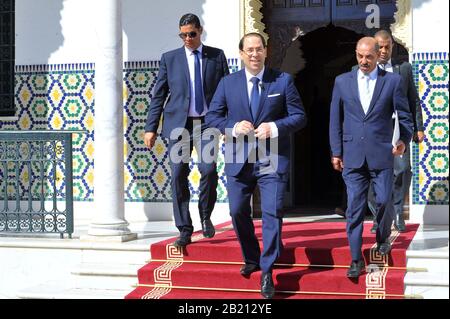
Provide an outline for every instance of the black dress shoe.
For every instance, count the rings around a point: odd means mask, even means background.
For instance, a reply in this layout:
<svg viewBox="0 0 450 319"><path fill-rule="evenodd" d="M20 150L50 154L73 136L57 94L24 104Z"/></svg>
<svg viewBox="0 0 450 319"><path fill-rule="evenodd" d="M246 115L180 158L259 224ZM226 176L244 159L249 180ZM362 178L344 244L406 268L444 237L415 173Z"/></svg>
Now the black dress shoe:
<svg viewBox="0 0 450 319"><path fill-rule="evenodd" d="M406 227L402 214L396 214L394 221L394 227L397 231L402 232L404 232L406 229Z"/></svg>
<svg viewBox="0 0 450 319"><path fill-rule="evenodd" d="M203 236L207 238L211 238L214 237L215 233L215 229L210 219L206 219L202 221L202 226Z"/></svg>
<svg viewBox="0 0 450 319"><path fill-rule="evenodd" d="M364 260L360 259L362 260L356 261L352 261L350 265L350 267L347 273L347 277L350 278L358 278L365 266Z"/></svg>
<svg viewBox="0 0 450 319"><path fill-rule="evenodd" d="M267 273L263 273L261 279L261 295L266 299L270 299L274 296L275 292L274 285L272 277L272 273L268 272Z"/></svg>
<svg viewBox="0 0 450 319"><path fill-rule="evenodd" d="M370 232L374 234L375 233L376 233L378 226L378 224L374 221L373 225L370 231Z"/></svg>
<svg viewBox="0 0 450 319"><path fill-rule="evenodd" d="M334 211L335 213L336 214L340 216L345 218L346 216L345 211L344 209L340 207L336 207Z"/></svg>
<svg viewBox="0 0 450 319"><path fill-rule="evenodd" d="M184 247L190 243L191 243L191 236L180 236L173 244L173 246L178 247Z"/></svg>
<svg viewBox="0 0 450 319"><path fill-rule="evenodd" d="M389 241L385 242L379 243L377 243L377 249L380 255L383 256L389 254L389 253L391 250L391 245Z"/></svg>
<svg viewBox="0 0 450 319"><path fill-rule="evenodd" d="M252 273L257 271L261 269L260 268L259 265L255 264L245 263L240 269L240 274L244 276L248 276Z"/></svg>

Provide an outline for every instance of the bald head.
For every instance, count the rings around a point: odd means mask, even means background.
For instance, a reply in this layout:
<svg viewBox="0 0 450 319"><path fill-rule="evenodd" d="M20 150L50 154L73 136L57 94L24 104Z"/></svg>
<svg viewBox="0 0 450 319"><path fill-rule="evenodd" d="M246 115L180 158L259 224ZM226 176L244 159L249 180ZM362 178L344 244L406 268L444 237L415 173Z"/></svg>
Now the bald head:
<svg viewBox="0 0 450 319"><path fill-rule="evenodd" d="M368 74L372 72L376 68L378 59L380 54L379 51L379 47L377 42L374 38L370 37L362 37L358 42L356 48L356 57L358 62L359 68L364 74Z"/></svg>
<svg viewBox="0 0 450 319"><path fill-rule="evenodd" d="M379 62L384 64L389 62L392 56L393 42L392 38L389 32L388 32L384 30L379 30L374 36L374 37L378 44L380 52Z"/></svg>
<svg viewBox="0 0 450 319"><path fill-rule="evenodd" d="M374 38L376 39L378 38L386 40L391 39L392 39L391 35L388 31L384 30L379 30L379 31L375 33Z"/></svg>
<svg viewBox="0 0 450 319"><path fill-rule="evenodd" d="M362 47L366 47L374 51L374 52L378 52L379 51L379 47L377 41L372 37L363 37L358 41L356 49L358 50L358 48Z"/></svg>

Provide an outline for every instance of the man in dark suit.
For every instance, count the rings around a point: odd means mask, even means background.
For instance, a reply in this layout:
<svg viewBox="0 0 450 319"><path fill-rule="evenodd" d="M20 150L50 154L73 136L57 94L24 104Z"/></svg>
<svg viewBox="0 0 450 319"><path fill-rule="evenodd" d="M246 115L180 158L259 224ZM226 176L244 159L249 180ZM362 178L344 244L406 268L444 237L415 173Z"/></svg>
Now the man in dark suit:
<svg viewBox="0 0 450 319"><path fill-rule="evenodd" d="M193 227L189 209L190 193L188 184L189 164L191 153L194 146L199 156L199 168L201 175L199 190L200 190L198 207L204 236L210 238L214 236L215 230L210 218L217 198L216 188L218 183L218 178L215 161L203 161L202 151L207 141L202 141L201 136L205 128L204 117L208 110L209 105L218 84L222 77L229 73L226 57L222 50L204 45L200 42L203 29L197 16L193 14L186 14L181 17L179 24L180 31L179 35L184 43L183 47L164 53L161 58L159 74L154 90L145 127L144 143L150 149L154 146L161 115L164 112L162 127L162 137L169 138L169 146L171 177L171 186L173 202L173 211L176 225L180 232L179 238L175 241L174 246L183 247L190 243Z"/></svg>
<svg viewBox="0 0 450 319"><path fill-rule="evenodd" d="M266 56L266 42L259 33L249 33L242 38L239 44L240 57L245 65L244 69L226 77L220 82L211 104L210 111L206 116L208 125L217 128L226 136L225 153L225 169L230 212L234 229L240 243L245 263L241 268L240 273L246 277L257 270L262 269L261 286L261 294L266 298L272 298L275 292L272 274L273 265L281 253L283 246L281 238L283 197L286 190L289 166L289 135L306 125L306 118L299 94L290 75L266 68L264 64ZM261 200L263 244L264 249L261 253L251 216L250 200L256 185L260 186Z"/></svg>
<svg viewBox="0 0 450 319"><path fill-rule="evenodd" d="M359 276L365 265L362 255L362 236L369 184L373 182L377 212L377 221L379 226L376 233L377 249L380 255L386 255L391 251L390 236L393 216L388 206L391 202L392 194L393 166L394 156L403 154L412 136L412 118L403 89L402 79L399 75L382 70L377 67L377 61L380 55L378 45L375 39L370 37L365 37L358 41L356 53L359 69L338 76L335 81L330 111L330 143L332 154L331 161L334 169L341 171L347 188L348 204L346 213L347 221L347 234L350 246L352 261L346 276L353 278ZM395 111L398 115L400 131L399 140L393 139L392 115Z"/></svg>
<svg viewBox="0 0 450 319"><path fill-rule="evenodd" d="M413 77L411 64L405 61L398 61L392 57L393 41L391 36L386 30L380 30L374 36L380 48L380 56L378 62L379 67L389 72L393 72L400 75L403 81L403 88L408 100L409 109L412 114L414 129L413 141L420 144L425 138L422 114L422 110ZM400 232L405 232L405 224L403 216L403 211L404 199L410 186L412 176L410 160L411 152L408 144L405 153L401 156L395 156L394 161L393 201L394 209L394 227ZM375 214L373 196L369 196L369 207L373 214ZM374 216L374 225L371 232L376 232L377 225L375 215Z"/></svg>

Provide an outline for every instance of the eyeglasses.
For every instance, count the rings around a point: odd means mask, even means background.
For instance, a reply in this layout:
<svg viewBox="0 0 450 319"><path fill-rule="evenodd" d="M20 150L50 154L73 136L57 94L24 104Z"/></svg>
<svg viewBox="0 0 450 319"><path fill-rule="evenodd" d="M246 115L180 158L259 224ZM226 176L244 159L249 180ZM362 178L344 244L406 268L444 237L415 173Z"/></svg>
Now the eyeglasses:
<svg viewBox="0 0 450 319"><path fill-rule="evenodd" d="M258 55L263 53L264 49L265 48L256 48L254 49L248 49L242 50L245 54L249 56L253 53L257 54Z"/></svg>
<svg viewBox="0 0 450 319"><path fill-rule="evenodd" d="M197 37L197 32L195 31L190 31L192 32L180 33L179 32L179 37L184 40L188 37L192 39Z"/></svg>

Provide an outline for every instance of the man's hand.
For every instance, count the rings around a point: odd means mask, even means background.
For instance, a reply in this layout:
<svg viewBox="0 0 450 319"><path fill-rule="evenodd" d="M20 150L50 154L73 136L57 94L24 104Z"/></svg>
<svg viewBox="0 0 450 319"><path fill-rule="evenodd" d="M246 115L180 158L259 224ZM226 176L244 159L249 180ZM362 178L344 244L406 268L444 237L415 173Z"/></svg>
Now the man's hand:
<svg viewBox="0 0 450 319"><path fill-rule="evenodd" d="M267 123L261 123L255 131L255 137L257 137L259 139L265 139L270 138L271 134L271 128L269 124Z"/></svg>
<svg viewBox="0 0 450 319"><path fill-rule="evenodd" d="M342 157L332 157L331 160L332 165L334 169L340 172L342 172L344 167Z"/></svg>
<svg viewBox="0 0 450 319"><path fill-rule="evenodd" d="M414 140L416 143L422 143L425 137L425 135L423 131L417 131L419 132L415 133Z"/></svg>
<svg viewBox="0 0 450 319"><path fill-rule="evenodd" d="M150 149L152 149L155 143L157 135L157 133L153 132L146 132L144 136L144 142L146 146Z"/></svg>
<svg viewBox="0 0 450 319"><path fill-rule="evenodd" d="M405 151L406 147L406 146L403 141L399 140L396 145L397 146L394 146L392 150L392 154L395 156L403 155Z"/></svg>
<svg viewBox="0 0 450 319"><path fill-rule="evenodd" d="M253 124L250 122L245 120L240 122L239 122L236 127L235 133L238 135L242 135L240 134L246 135L252 131L254 130Z"/></svg>

